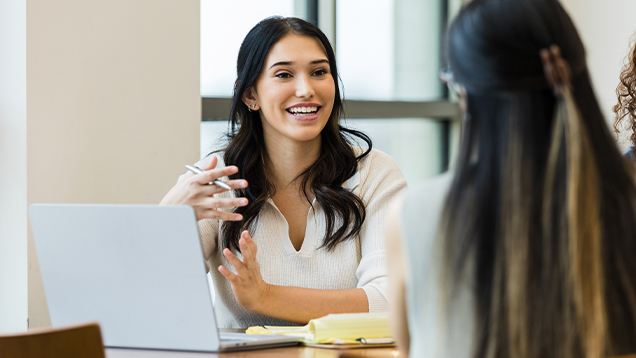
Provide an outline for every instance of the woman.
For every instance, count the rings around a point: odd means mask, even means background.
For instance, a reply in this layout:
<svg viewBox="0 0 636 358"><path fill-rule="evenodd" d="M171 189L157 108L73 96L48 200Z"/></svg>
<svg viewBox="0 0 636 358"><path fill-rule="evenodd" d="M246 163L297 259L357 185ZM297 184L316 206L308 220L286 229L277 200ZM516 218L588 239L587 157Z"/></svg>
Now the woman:
<svg viewBox="0 0 636 358"><path fill-rule="evenodd" d="M636 42L635 42L625 65L620 76L620 83L617 87L616 92L618 103L612 108L616 115L614 125L615 133L619 133L621 128L626 129L631 133L629 140L631 145L624 156L634 162L636 162L636 153L635 149L636 143Z"/></svg>
<svg viewBox="0 0 636 358"><path fill-rule="evenodd" d="M414 357L604 357L636 351L636 189L603 118L591 86L583 46L573 24L557 0L473 0L460 13L449 29L446 45L450 74L459 90L465 112L463 133L455 171L415 187L392 207L387 227L392 315L392 326L400 349Z"/></svg>
<svg viewBox="0 0 636 358"><path fill-rule="evenodd" d="M338 76L334 53L325 35L316 26L296 18L273 17L263 20L248 33L239 50L235 89L230 118L232 128L229 143L222 153L210 155L199 164L207 171L202 174L184 176L162 200L162 204L186 204L194 207L198 219L204 254L215 280L217 316L221 327L245 327L253 325L271 325L306 324L310 319L332 313L386 310L386 271L383 234L384 222L388 201L407 185L396 164L385 154L371 149L371 142L365 134L340 127L339 122L343 110L339 92ZM231 193L208 183L225 176L232 178L225 183L234 189ZM366 142L367 150L351 145L356 138Z"/></svg>

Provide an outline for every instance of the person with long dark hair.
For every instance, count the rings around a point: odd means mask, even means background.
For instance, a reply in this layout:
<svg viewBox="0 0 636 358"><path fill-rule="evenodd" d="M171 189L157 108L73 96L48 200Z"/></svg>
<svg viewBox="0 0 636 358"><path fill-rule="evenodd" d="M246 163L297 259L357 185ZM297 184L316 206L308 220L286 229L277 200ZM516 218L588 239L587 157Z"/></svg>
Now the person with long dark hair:
<svg viewBox="0 0 636 358"><path fill-rule="evenodd" d="M301 324L330 313L383 311L387 309L386 290L387 273L383 235L384 219L389 201L407 185L398 167L389 156L372 148L371 141L365 134L339 125L343 112L335 55L327 38L316 26L297 18L270 17L260 22L248 33L239 50L237 65L237 77L230 117L229 143L222 151L213 153L199 163L206 173L183 176L162 201L162 204L187 204L194 208L198 219L204 255L214 277L217 315L221 327ZM210 183L226 176L231 192Z"/></svg>
<svg viewBox="0 0 636 358"><path fill-rule="evenodd" d="M617 103L613 108L615 116L614 128L617 134L623 129L630 133L629 138L630 146L623 156L636 163L636 39L628 56L620 75L620 82L616 89Z"/></svg>
<svg viewBox="0 0 636 358"><path fill-rule="evenodd" d="M561 357L604 357L636 352L636 189L628 164L622 158L603 117L590 82L584 47L569 16L557 0L474 0L465 6L451 25L446 38L447 69L442 77L459 89L464 116L459 154L454 171L413 187L391 206L387 227L392 328L401 350L414 357Z"/></svg>

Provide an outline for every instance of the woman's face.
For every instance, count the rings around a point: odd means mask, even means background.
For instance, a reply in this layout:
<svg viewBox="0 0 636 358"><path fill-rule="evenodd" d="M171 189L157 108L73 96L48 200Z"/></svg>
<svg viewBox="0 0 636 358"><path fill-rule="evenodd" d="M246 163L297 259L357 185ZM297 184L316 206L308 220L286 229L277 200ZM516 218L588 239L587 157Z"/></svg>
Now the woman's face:
<svg viewBox="0 0 636 358"><path fill-rule="evenodd" d="M320 134L327 123L332 112L335 95L335 83L330 70L330 65L321 43L316 39L311 37L287 34L271 48L264 65L255 85L242 98L248 107L255 103L255 109L260 111L265 137L280 142L305 142L320 141Z"/></svg>

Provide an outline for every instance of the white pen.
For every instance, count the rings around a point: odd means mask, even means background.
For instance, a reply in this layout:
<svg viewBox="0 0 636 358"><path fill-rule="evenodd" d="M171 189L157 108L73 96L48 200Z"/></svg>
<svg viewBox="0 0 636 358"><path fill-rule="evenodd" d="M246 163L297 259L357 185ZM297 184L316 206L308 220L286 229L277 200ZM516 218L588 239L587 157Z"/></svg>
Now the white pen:
<svg viewBox="0 0 636 358"><path fill-rule="evenodd" d="M219 180L213 180L215 181L208 183L211 185L216 185L222 188L230 190L232 189L230 186ZM199 174L204 173L204 170L196 166L186 165L185 166L186 168L192 172L196 174Z"/></svg>

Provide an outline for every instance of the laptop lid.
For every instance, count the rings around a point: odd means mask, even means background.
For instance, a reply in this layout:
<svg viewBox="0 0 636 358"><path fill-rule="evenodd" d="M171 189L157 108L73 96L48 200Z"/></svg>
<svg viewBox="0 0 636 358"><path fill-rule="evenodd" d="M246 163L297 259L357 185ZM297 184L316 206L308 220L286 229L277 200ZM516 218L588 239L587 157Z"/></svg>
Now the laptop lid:
<svg viewBox="0 0 636 358"><path fill-rule="evenodd" d="M219 337L206 274L194 211L188 206L81 204L32 204L29 209L30 218L52 324L54 327L94 321L100 322L105 346L112 347L143 348L202 351L218 351Z"/></svg>

